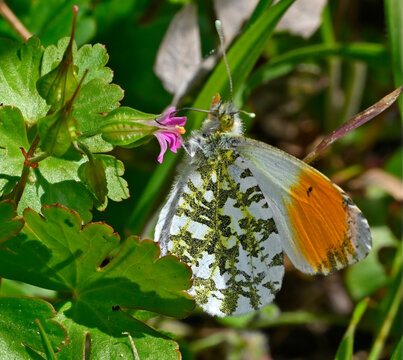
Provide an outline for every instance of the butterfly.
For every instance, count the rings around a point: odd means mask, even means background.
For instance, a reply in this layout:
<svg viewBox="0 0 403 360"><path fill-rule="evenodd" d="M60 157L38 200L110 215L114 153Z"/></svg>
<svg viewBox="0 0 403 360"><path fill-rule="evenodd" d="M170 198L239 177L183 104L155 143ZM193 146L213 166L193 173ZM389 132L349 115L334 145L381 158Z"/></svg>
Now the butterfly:
<svg viewBox="0 0 403 360"><path fill-rule="evenodd" d="M161 255L172 254L191 267L193 274L193 285L189 292L207 313L217 316L242 315L259 309L270 303L281 286L284 273L283 252L287 255L296 268L307 274L327 274L362 260L368 253L371 247L371 235L367 220L347 195L324 175L304 162L272 146L243 136L243 129L238 110L232 102L223 102L217 94L213 100L208 116L200 130L194 131L184 147L188 155L164 206L161 210L155 230L155 240L160 244Z"/></svg>
<svg viewBox="0 0 403 360"><path fill-rule="evenodd" d="M205 311L216 316L240 315L259 309L270 303L281 286L284 271L283 250L297 269L308 274L327 274L359 261L367 255L371 247L371 235L367 221L348 196L325 176L304 162L272 146L242 136L242 125L237 110L232 103L224 103L217 95L213 101L209 116L200 131L194 132L186 144L188 158L159 216L154 237L160 244L162 255L170 253L175 255L192 268L194 281L190 293Z"/></svg>

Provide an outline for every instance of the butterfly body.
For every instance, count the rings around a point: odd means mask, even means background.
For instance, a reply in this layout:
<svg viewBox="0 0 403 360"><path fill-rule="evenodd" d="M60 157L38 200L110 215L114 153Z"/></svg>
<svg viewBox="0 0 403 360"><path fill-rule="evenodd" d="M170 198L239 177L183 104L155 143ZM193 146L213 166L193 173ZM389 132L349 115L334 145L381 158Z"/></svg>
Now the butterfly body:
<svg viewBox="0 0 403 360"><path fill-rule="evenodd" d="M303 162L277 149L242 136L242 124L237 111L231 103L223 103L216 97L213 101L211 112L200 131L193 132L185 147L188 153L188 159L161 213L156 227L155 238L160 244L163 254L172 253L192 267L194 283L190 292L201 307L211 314L220 316L244 314L260 308L271 302L281 286L284 271L282 254L284 250L296 267L306 273L328 273L360 260L368 253L371 243L371 238L368 225L361 213L344 192L323 175Z"/></svg>

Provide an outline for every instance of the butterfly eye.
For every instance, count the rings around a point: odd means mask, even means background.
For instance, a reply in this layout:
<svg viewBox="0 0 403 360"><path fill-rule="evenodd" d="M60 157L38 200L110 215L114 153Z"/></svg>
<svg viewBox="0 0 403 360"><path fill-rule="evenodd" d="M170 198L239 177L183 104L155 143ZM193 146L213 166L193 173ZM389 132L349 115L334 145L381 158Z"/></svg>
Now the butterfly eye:
<svg viewBox="0 0 403 360"><path fill-rule="evenodd" d="M224 114L226 115L221 116L219 120L220 124L220 127L222 131L227 131L231 130L234 124L234 119L233 115L228 114Z"/></svg>

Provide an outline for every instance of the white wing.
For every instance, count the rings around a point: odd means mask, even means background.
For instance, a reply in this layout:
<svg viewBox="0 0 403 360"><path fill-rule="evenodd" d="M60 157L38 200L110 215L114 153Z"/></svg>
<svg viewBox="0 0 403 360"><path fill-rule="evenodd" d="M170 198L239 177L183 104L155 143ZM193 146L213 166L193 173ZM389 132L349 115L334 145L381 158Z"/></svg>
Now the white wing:
<svg viewBox="0 0 403 360"><path fill-rule="evenodd" d="M156 240L162 244L163 250L175 255L193 268L194 284L190 292L201 307L210 314L220 316L245 314L262 307L271 302L281 286L283 274L282 249L271 211L256 181L243 160L236 152L223 150L216 159L210 159L196 168L189 166L185 174L181 175L160 215L155 234Z"/></svg>
<svg viewBox="0 0 403 360"><path fill-rule="evenodd" d="M364 258L371 248L371 236L368 223L360 211L340 188L332 183L328 178L307 164L284 152L261 142L241 137L234 137L234 145L237 150L246 161L266 198L271 209L280 235L283 248L290 259L299 270L309 274L318 273L326 274L356 262Z"/></svg>

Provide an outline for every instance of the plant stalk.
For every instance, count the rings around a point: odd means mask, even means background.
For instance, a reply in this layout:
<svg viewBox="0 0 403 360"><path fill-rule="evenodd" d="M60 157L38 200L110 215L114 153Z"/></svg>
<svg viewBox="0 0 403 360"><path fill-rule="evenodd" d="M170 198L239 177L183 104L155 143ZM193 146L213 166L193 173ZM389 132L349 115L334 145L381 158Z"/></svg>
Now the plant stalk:
<svg viewBox="0 0 403 360"><path fill-rule="evenodd" d="M16 16L3 0L0 0L0 14L12 27L22 39L26 42L32 35L26 28L22 23Z"/></svg>

